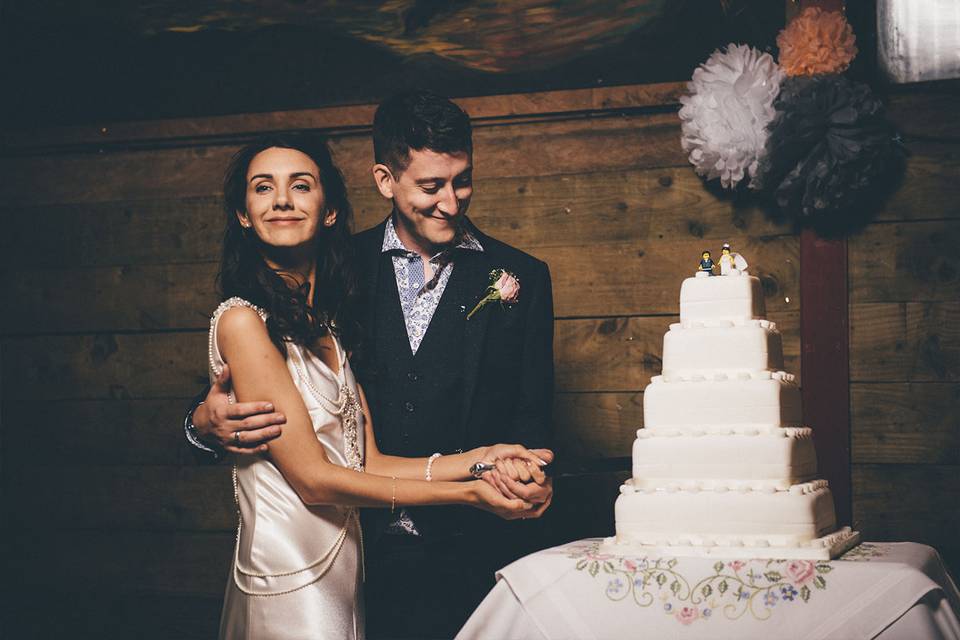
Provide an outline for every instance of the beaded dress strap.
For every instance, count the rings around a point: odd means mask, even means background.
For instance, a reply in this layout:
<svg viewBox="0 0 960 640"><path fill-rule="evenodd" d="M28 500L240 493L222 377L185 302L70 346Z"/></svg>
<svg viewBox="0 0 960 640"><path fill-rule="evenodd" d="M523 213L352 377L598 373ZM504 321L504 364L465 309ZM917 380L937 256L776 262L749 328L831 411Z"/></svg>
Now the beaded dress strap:
<svg viewBox="0 0 960 640"><path fill-rule="evenodd" d="M222 360L216 342L216 329L218 321L224 312L232 308L239 307L246 307L255 311L265 323L269 313L260 307L242 298L235 296L223 301L217 308L212 315L210 321L210 327L208 339L208 353L209 365L211 370L215 376L219 376L222 370Z"/></svg>

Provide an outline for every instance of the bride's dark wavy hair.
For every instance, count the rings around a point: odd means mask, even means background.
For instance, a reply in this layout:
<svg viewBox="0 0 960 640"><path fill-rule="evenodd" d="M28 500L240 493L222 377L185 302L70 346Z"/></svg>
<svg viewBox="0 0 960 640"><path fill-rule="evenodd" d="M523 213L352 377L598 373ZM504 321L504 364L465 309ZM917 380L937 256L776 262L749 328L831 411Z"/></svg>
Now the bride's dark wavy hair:
<svg viewBox="0 0 960 640"><path fill-rule="evenodd" d="M239 296L268 311L267 328L272 341L285 356L287 341L310 348L318 338L328 333L331 324L348 351L356 347L359 331L351 311L357 290L357 278L350 234L352 212L342 174L335 164L325 139L315 134L294 132L264 135L243 147L233 156L224 176L224 196L225 226L221 265L217 280L222 299ZM337 211L336 222L330 227L318 225L316 244L316 276L312 307L308 302L309 284L296 285L290 276L282 276L268 266L261 253L261 242L253 229L244 229L239 222L236 212L246 212L247 173L254 156L273 147L301 151L317 164L326 209L321 215L333 210Z"/></svg>

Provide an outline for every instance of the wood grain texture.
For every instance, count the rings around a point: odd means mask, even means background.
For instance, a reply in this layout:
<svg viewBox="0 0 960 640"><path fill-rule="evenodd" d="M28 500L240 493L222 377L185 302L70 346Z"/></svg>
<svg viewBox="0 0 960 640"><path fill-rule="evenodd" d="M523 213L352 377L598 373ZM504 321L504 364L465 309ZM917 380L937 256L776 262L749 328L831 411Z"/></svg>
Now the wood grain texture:
<svg viewBox="0 0 960 640"><path fill-rule="evenodd" d="M871 225L850 240L850 262L849 277L851 285L850 302L855 303L886 302L948 302L960 299L960 220L941 220L925 222L909 222Z"/></svg>
<svg viewBox="0 0 960 640"><path fill-rule="evenodd" d="M852 304L850 310L850 382L960 382L960 326L957 322L960 312L960 302L932 302L928 303L895 302Z"/></svg>
<svg viewBox="0 0 960 640"><path fill-rule="evenodd" d="M141 143L168 139L185 140L234 136L260 132L305 129L331 130L368 129L372 122L376 105L368 104L248 114L240 114L200 118L183 118L151 121L110 123L102 126L86 126L7 130L0 132L0 139L8 148L20 150L67 145ZM461 98L454 98L476 123L483 124L484 120L512 117L528 118L559 113L676 105L685 89L685 83L671 82L667 83L592 88Z"/></svg>
<svg viewBox="0 0 960 640"><path fill-rule="evenodd" d="M22 580L18 588L50 588L50 575L58 576L56 584L74 591L86 592L166 594L193 597L222 597L233 553L235 533L198 533L131 531L98 529L92 530L53 531L41 528L26 528L9 531L5 563Z"/></svg>
<svg viewBox="0 0 960 640"><path fill-rule="evenodd" d="M0 170L10 177L0 187L0 198L9 206L118 201L122 202L218 195L227 161L240 145L219 145L86 154L0 158ZM475 177L479 179L515 176L553 175L636 168L684 166L688 163L679 143L679 120L675 113L657 113L596 119L582 118L567 120L511 124L477 128L473 136ZM346 135L331 139L331 149L349 188L368 188L373 160L372 145L367 135ZM57 181L46 180L46 176L58 175Z"/></svg>
<svg viewBox="0 0 960 640"><path fill-rule="evenodd" d="M116 467L76 466L86 461L77 459L72 466L58 467L45 466L17 467L8 479L9 497L4 516L11 527L59 530L89 530L94 529L158 533L163 531L198 532L230 532L236 528L236 508L234 504L230 465L173 467ZM170 437L178 437L178 433L173 429Z"/></svg>
<svg viewBox="0 0 960 640"><path fill-rule="evenodd" d="M180 427L192 397L178 397L140 400L124 399L30 402L16 402L8 398L3 405L3 422L16 431L17 436L8 441L5 453L11 467L90 465L95 466L125 466L138 467L154 465L174 466L180 464L191 466L195 463Z"/></svg>
<svg viewBox="0 0 960 640"><path fill-rule="evenodd" d="M960 414L956 410L960 405L960 383L856 383L851 385L852 449L854 463L958 465L960 461Z"/></svg>
<svg viewBox="0 0 960 640"><path fill-rule="evenodd" d="M4 340L0 345L3 352L2 368L4 387L4 396L18 402L44 402L54 400L77 400L187 397L196 394L207 382L207 331L190 333L66 335Z"/></svg>
<svg viewBox="0 0 960 640"><path fill-rule="evenodd" d="M956 507L960 499L960 476L955 465L907 464L886 465L856 464L853 468L854 510L854 527L862 532L864 540L877 541L912 541L930 545L937 549L954 575L960 567L960 542L956 535L960 522L960 511Z"/></svg>
<svg viewBox="0 0 960 640"><path fill-rule="evenodd" d="M907 144L908 152L905 174L901 183L877 213L876 220L908 220L953 219L960 217L960 182L956 178L960 169L960 154L955 143L932 140L914 140Z"/></svg>
<svg viewBox="0 0 960 640"><path fill-rule="evenodd" d="M637 430L643 427L643 392L621 392L617 393L557 393L554 404L554 435L557 449L583 458L594 459L630 457Z"/></svg>
<svg viewBox="0 0 960 640"><path fill-rule="evenodd" d="M74 638L93 639L136 638L140 640L206 640L217 637L223 597L205 596L186 596L124 591L110 588L83 592L71 591L65 586L38 585L12 593L0 606L0 616L5 622L4 632L11 638ZM57 602L55 613L51 611L50 602Z"/></svg>
<svg viewBox="0 0 960 640"><path fill-rule="evenodd" d="M960 142L960 124L952 115L960 112L960 95L955 88L955 84L946 83L941 86L918 87L914 88L904 87L889 96L887 102L887 113L890 119L907 139L908 146L914 138L939 140L947 139L953 142Z"/></svg>

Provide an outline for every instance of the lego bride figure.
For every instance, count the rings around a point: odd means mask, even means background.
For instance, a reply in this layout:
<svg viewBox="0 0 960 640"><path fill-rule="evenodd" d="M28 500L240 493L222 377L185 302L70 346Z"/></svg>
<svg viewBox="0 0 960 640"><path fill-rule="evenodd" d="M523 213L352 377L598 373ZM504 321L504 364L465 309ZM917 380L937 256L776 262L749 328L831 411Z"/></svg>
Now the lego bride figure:
<svg viewBox="0 0 960 640"><path fill-rule="evenodd" d="M748 266L747 261L738 253L732 252L729 243L724 243L722 249L722 254L718 261L720 269L720 275L724 276L729 275L737 276L745 273Z"/></svg>

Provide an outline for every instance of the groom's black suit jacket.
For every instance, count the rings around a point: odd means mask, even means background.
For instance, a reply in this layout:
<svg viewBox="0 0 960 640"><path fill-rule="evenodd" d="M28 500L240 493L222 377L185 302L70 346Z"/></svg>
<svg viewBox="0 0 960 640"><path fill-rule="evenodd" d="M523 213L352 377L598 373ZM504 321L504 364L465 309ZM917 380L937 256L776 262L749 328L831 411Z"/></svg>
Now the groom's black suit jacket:
<svg viewBox="0 0 960 640"><path fill-rule="evenodd" d="M383 453L410 457L453 452L496 443L519 443L531 448L550 446L553 385L553 312L550 274L546 264L471 227L484 251L456 250L453 271L416 356L411 354L399 299L391 256L381 252L386 221L354 237L361 283L363 343L351 363L369 402L378 447ZM428 540L497 529L502 521L488 513L465 507L410 508L409 512L421 534ZM500 268L515 274L520 282L519 301L510 307L491 302L468 320L467 316L489 286L491 270ZM383 533L392 516L387 509L368 509L364 515L366 537L373 542Z"/></svg>

